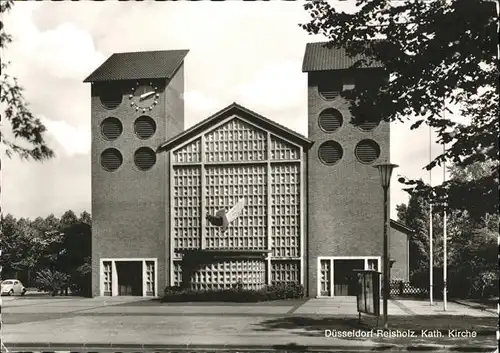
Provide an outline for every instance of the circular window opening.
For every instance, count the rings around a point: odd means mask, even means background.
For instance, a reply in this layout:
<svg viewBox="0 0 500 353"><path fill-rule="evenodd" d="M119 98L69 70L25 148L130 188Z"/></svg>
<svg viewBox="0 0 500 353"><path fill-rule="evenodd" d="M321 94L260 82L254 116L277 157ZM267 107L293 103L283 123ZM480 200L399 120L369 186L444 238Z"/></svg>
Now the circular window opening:
<svg viewBox="0 0 500 353"><path fill-rule="evenodd" d="M320 83L319 83L318 87L319 95L326 100L332 100L338 97L340 94L342 90L342 84L339 80L335 79L330 79L332 80L326 80Z"/></svg>
<svg viewBox="0 0 500 353"><path fill-rule="evenodd" d="M328 141L320 145L318 152L319 157L322 162L327 165L331 165L335 164L342 159L343 155L343 150L340 144L334 141Z"/></svg>
<svg viewBox="0 0 500 353"><path fill-rule="evenodd" d="M101 125L101 132L104 137L108 140L114 140L116 139L122 134L123 130L123 126L119 119L112 117L107 117L109 118L104 119Z"/></svg>
<svg viewBox="0 0 500 353"><path fill-rule="evenodd" d="M101 103L105 108L110 109L116 109L122 102L123 96L121 91L118 86L114 85L106 85L101 88L100 99Z"/></svg>
<svg viewBox="0 0 500 353"><path fill-rule="evenodd" d="M334 132L338 130L342 126L343 122L343 118L341 112L333 108L329 108L322 111L319 116L319 127L326 132Z"/></svg>
<svg viewBox="0 0 500 353"><path fill-rule="evenodd" d="M121 166L123 162L123 158L121 152L114 148L109 148L105 150L104 150L101 155L101 165L105 170L110 172L115 171Z"/></svg>
<svg viewBox="0 0 500 353"><path fill-rule="evenodd" d="M355 154L358 160L362 163L371 163L378 159L380 155L380 147L376 141L370 140L361 140L355 148Z"/></svg>
<svg viewBox="0 0 500 353"><path fill-rule="evenodd" d="M369 131L374 129L380 124L376 122L364 122L358 125L358 126L361 130L365 131Z"/></svg>
<svg viewBox="0 0 500 353"><path fill-rule="evenodd" d="M151 148L147 147L142 147L137 150L136 151L134 155L134 160L135 164L140 170L144 171L148 170L152 168L156 162L156 154Z"/></svg>
<svg viewBox="0 0 500 353"><path fill-rule="evenodd" d="M156 124L154 120L150 117L148 116L139 116L141 117L137 118L134 124L134 130L136 135L141 139L147 139L152 137L156 131Z"/></svg>

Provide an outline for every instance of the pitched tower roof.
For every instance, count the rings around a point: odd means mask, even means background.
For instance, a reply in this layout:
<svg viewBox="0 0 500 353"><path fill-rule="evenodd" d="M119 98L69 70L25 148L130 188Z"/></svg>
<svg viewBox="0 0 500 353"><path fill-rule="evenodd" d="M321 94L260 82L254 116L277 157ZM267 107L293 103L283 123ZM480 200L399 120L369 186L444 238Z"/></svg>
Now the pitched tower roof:
<svg viewBox="0 0 500 353"><path fill-rule="evenodd" d="M349 56L345 48L338 48L328 45L328 42L317 42L313 43L307 43L303 62L302 71L305 72L319 71L334 70L343 70L351 68L360 60L365 59L370 59L365 55ZM383 67L381 63L368 60L366 64L360 66L363 68L378 68Z"/></svg>
<svg viewBox="0 0 500 353"><path fill-rule="evenodd" d="M123 80L165 78L171 78L172 76L182 63L189 50L168 50L166 51L154 51L138 52L116 53L112 55L99 67L89 76L83 82L93 82L104 81Z"/></svg>

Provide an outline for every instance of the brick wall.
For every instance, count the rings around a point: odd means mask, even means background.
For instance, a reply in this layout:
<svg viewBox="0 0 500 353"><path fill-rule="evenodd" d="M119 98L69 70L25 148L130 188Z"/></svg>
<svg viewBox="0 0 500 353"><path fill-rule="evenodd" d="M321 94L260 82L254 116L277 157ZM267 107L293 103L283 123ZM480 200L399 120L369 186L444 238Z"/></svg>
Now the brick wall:
<svg viewBox="0 0 500 353"><path fill-rule="evenodd" d="M354 151L356 144L363 139L373 139L380 145L381 154L377 162L389 158L389 124L383 123L370 132L365 132L350 123L349 103L340 97L330 101L323 99L318 92L318 80L328 74L333 80L342 79L334 74L325 72L318 74L310 72L308 82L308 94L309 138L315 142L308 155L308 229L309 247L308 252L309 296L317 296L317 256L382 256L383 248L383 191L381 187L379 173L373 166L360 163L355 156ZM335 133L326 133L318 126L318 116L325 108L337 108L343 114L343 125ZM318 157L318 147L327 140L334 140L343 146L343 157L337 164L330 166L323 164ZM365 79L370 79L370 73L366 72L361 76Z"/></svg>
<svg viewBox="0 0 500 353"><path fill-rule="evenodd" d="M390 232L390 258L396 261L391 268L391 280L400 280L409 281L408 262L408 235L395 228L391 227Z"/></svg>
<svg viewBox="0 0 500 353"><path fill-rule="evenodd" d="M147 146L155 151L162 142L182 131L184 127L184 113L182 97L184 90L183 68L181 67L172 79L162 87L157 107L145 114L153 118L157 126L156 132L152 138L142 141L134 135L134 120L143 114L134 110L128 103L128 93L125 89L122 105L112 111L102 106L97 93L99 83L93 84L91 101L92 137L92 214L93 218L92 265L92 295L99 296L99 270L100 258L158 258L158 290L162 291L165 284L165 273L169 269L165 268L166 252L166 230L168 226L166 203L168 199L168 158L167 154L157 154L157 163L149 171L141 171L134 165L134 153L137 148ZM123 164L116 172L106 172L100 165L100 154L108 147L115 147L123 154ZM101 134L101 123L108 116L119 118L123 125L123 134L116 141L106 141ZM135 82L124 82L127 88L132 86Z"/></svg>

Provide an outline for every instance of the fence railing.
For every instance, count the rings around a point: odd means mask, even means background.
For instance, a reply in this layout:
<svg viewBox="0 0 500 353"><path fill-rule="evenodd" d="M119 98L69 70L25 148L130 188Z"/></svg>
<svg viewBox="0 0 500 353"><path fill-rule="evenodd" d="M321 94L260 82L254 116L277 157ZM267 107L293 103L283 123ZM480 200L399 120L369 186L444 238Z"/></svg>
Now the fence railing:
<svg viewBox="0 0 500 353"><path fill-rule="evenodd" d="M422 288L414 287L411 283L403 281L391 281L390 286L390 296L423 296L428 294L428 288Z"/></svg>

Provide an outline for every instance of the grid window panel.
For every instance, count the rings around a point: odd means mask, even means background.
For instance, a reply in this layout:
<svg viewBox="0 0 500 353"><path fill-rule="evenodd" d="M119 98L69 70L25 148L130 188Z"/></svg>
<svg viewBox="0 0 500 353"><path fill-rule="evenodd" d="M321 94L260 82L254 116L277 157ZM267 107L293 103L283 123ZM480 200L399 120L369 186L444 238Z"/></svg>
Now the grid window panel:
<svg viewBox="0 0 500 353"><path fill-rule="evenodd" d="M179 260L179 261L183 259L184 257L184 253L177 251L174 250L173 256L174 260Z"/></svg>
<svg viewBox="0 0 500 353"><path fill-rule="evenodd" d="M214 226L207 222L205 242L206 248L241 249L267 249L267 183L266 169L264 165L225 165L221 166L207 166L205 175L206 195L206 213L214 215L221 209L228 211L242 198L246 199L246 204L240 216L235 220L223 234L220 227Z"/></svg>
<svg viewBox="0 0 500 353"><path fill-rule="evenodd" d="M181 285L182 281L182 269L181 262L179 261L174 261L173 268L174 272L173 270L174 275L173 286L177 286L178 287Z"/></svg>
<svg viewBox="0 0 500 353"><path fill-rule="evenodd" d="M271 165L271 208L270 206L271 221L272 256L281 258L292 257L299 257L300 255L300 164L296 163L280 163Z"/></svg>
<svg viewBox="0 0 500 353"><path fill-rule="evenodd" d="M173 222L174 232L173 236L174 246L174 251L180 249L196 249L200 247L201 216L200 212L201 204L201 184L200 167L188 166L180 166L174 167L173 186Z"/></svg>
<svg viewBox="0 0 500 353"><path fill-rule="evenodd" d="M256 128L239 119L235 118L213 131L208 133L205 137L205 153L207 162L227 162L250 161L262 161L266 159L267 143L267 133Z"/></svg>
<svg viewBox="0 0 500 353"><path fill-rule="evenodd" d="M104 296L111 296L112 294L112 265L111 261L105 261L104 263L103 261L104 279Z"/></svg>
<svg viewBox="0 0 500 353"><path fill-rule="evenodd" d="M374 259L369 259L368 262L368 269L379 271L378 266L378 260Z"/></svg>
<svg viewBox="0 0 500 353"><path fill-rule="evenodd" d="M265 286L266 278L266 270L265 261L249 259L243 260L224 260L208 264L197 270L191 274L191 288L201 290L230 289L238 285L240 281L244 289L259 289Z"/></svg>
<svg viewBox="0 0 500 353"><path fill-rule="evenodd" d="M271 266L271 281L272 285L286 283L291 283L295 282L296 283L300 282L300 261L272 261Z"/></svg>
<svg viewBox="0 0 500 353"><path fill-rule="evenodd" d="M271 143L270 150L271 160L296 160L300 159L300 151L299 147L293 145L275 136L271 136Z"/></svg>
<svg viewBox="0 0 500 353"><path fill-rule="evenodd" d="M197 163L201 161L201 139L196 140L182 147L174 152L174 163Z"/></svg>
<svg viewBox="0 0 500 353"><path fill-rule="evenodd" d="M331 277L331 261L329 260L321 260L320 263L320 295L325 296L330 296L331 294L331 285L330 281Z"/></svg>
<svg viewBox="0 0 500 353"><path fill-rule="evenodd" d="M146 295L149 296L154 296L155 294L155 283L154 278L155 280L155 269L154 262L152 261L146 261Z"/></svg>

